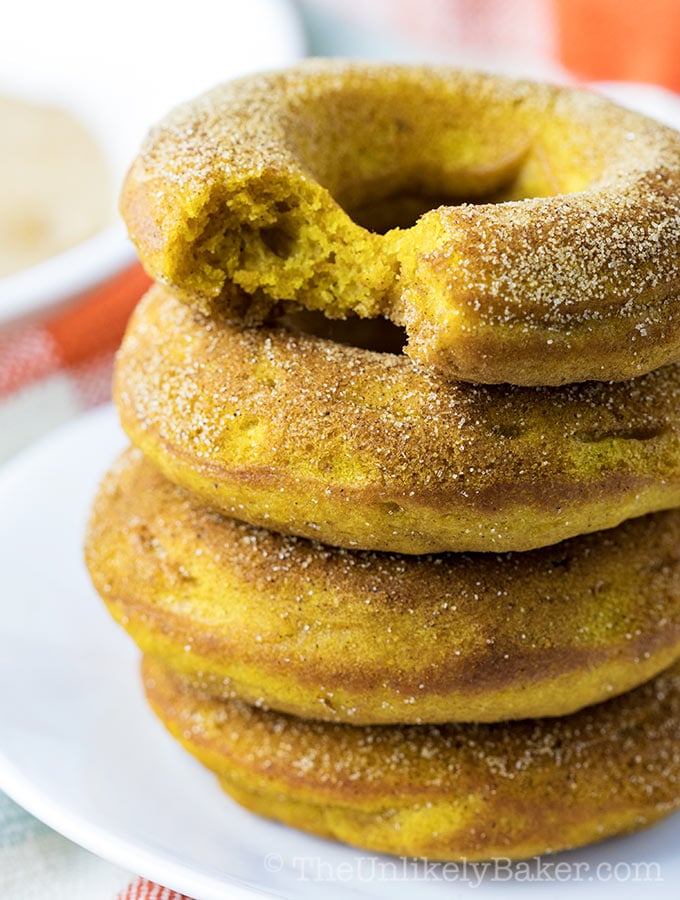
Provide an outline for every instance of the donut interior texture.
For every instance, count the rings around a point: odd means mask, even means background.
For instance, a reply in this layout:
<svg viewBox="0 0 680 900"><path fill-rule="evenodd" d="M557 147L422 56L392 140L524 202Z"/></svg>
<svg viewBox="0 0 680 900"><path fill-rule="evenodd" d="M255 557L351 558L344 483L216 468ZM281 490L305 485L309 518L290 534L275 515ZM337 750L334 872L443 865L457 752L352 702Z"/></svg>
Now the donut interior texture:
<svg viewBox="0 0 680 900"><path fill-rule="evenodd" d="M569 848L643 828L676 810L680 804L680 670L677 665L631 692L570 716L493 724L452 724L436 726L358 726L308 721L251 707L239 700L219 701L195 690L163 664L147 656L142 667L147 697L156 714L186 749L217 774L224 789L241 804L255 812L310 832L374 851L443 860L506 857L516 859Z"/></svg>
<svg viewBox="0 0 680 900"><path fill-rule="evenodd" d="M237 321L258 324L276 308L302 306L335 318L386 316L407 331L406 353L450 378L479 382L533 385L629 378L680 359L680 137L676 132L591 93L445 68L309 61L286 71L248 77L225 85L173 111L151 133L125 181L121 207L131 235L149 272L199 309Z"/></svg>
<svg viewBox="0 0 680 900"><path fill-rule="evenodd" d="M414 364L407 356L356 347L281 325L246 329L203 316L156 285L136 309L117 360L114 395L127 436L171 479L226 515L257 525L339 546L406 553L527 550L617 525L628 518L680 505L680 365L668 366L626 383L592 382L561 387L530 388L453 383Z"/></svg>
<svg viewBox="0 0 680 900"><path fill-rule="evenodd" d="M146 653L158 656L215 696L232 697L306 717L360 724L499 720L567 714L636 686L680 658L680 510L660 513L630 521L617 528L524 554L454 554L418 557L343 550L247 526L213 512L167 481L137 450L127 450L104 480L93 508L86 543L86 558L92 581L111 612Z"/></svg>

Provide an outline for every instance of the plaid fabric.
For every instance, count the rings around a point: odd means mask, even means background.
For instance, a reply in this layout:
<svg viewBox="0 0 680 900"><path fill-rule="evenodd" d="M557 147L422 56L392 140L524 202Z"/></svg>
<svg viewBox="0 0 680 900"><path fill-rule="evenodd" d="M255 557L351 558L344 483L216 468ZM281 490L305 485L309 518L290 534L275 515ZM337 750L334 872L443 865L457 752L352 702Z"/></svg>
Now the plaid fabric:
<svg viewBox="0 0 680 900"><path fill-rule="evenodd" d="M169 900L192 900L184 895L144 879L135 878L129 873L100 859L58 835L0 793L0 896L5 900L114 900Z"/></svg>
<svg viewBox="0 0 680 900"><path fill-rule="evenodd" d="M176 892L144 879L139 879L132 883L122 892L118 896L115 900L191 900L184 895Z"/></svg>
<svg viewBox="0 0 680 900"><path fill-rule="evenodd" d="M136 302L149 285L150 280L137 263L110 280L79 298L64 311L36 324L0 335L0 460L6 459L45 433L83 411L109 399L113 356L122 336L128 318Z"/></svg>
<svg viewBox="0 0 680 900"><path fill-rule="evenodd" d="M102 285L74 300L67 309L39 322L0 334L0 458L4 460L53 428L87 409L109 399L113 358L133 308L151 282L137 263ZM50 830L0 792L0 897L9 900L161 900L189 900L182 895L140 878L100 859Z"/></svg>
<svg viewBox="0 0 680 900"><path fill-rule="evenodd" d="M0 896L5 900L112 900L131 877L128 873L101 860L52 831L0 793ZM171 900L177 900L176 894Z"/></svg>

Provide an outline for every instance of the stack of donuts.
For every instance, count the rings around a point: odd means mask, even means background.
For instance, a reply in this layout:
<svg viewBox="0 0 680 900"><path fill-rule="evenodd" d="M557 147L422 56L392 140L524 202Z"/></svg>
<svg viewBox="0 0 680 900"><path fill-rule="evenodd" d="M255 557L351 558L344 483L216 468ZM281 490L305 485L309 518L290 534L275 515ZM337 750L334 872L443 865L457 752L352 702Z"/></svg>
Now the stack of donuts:
<svg viewBox="0 0 680 900"><path fill-rule="evenodd" d="M520 858L583 844L650 824L680 806L680 134L590 93L450 69L310 61L289 70L242 78L178 108L152 130L123 187L122 210L132 238L156 283L135 312L119 355L115 381L116 405L131 444L100 485L85 543L90 576L109 609L141 647L147 700L172 734L217 775L226 792L251 810L303 829L376 851L443 859Z"/></svg>

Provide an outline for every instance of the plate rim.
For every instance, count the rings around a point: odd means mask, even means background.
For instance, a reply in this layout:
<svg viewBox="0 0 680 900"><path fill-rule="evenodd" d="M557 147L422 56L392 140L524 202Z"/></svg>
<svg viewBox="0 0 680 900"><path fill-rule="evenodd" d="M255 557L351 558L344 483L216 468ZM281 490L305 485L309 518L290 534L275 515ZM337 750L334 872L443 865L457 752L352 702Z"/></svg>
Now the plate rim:
<svg viewBox="0 0 680 900"><path fill-rule="evenodd" d="M36 785L8 755L0 744L0 788L13 800L56 832L99 857L130 872L131 880L140 876L199 900L249 900L266 897L282 900L301 896L291 892L289 884L273 885L257 884L227 871L215 874L195 868L189 861L178 862L171 852L159 846L152 847L142 839L131 838L88 818L87 813L74 812L59 798L50 797L49 786ZM117 423L117 417L112 404L105 404L73 419L50 433L0 468L0 507L4 497L17 489L17 480L35 475L34 468L46 454L54 454L61 448L71 448L92 434L110 445L111 455L106 458L96 457L102 475L124 444L125 438ZM346 889L348 895L362 896L361 883L352 880L344 884L334 881L329 885L335 890ZM332 841L332 847L351 853L370 852ZM660 887L664 897L674 880L672 872ZM521 897L526 886L512 879L510 883ZM597 843L583 848L574 848L574 852L581 850L597 852ZM547 887L561 897L560 884L554 883ZM639 896L639 885L635 885L634 893L623 892L623 896ZM121 436L120 447L110 440L117 433ZM493 881L485 886L495 893L498 886ZM149 722L162 728L149 712ZM323 880L315 886L323 892ZM294 829L287 829L288 834L294 834ZM87 484L90 491L90 478L88 474ZM680 826L680 813L676 814ZM93 466L92 479L96 478Z"/></svg>
<svg viewBox="0 0 680 900"><path fill-rule="evenodd" d="M44 788L37 787L10 759L0 745L0 789L13 801L57 833L100 858L130 872L131 878L142 877L198 900L222 900L226 897L242 900L265 897L282 898L285 894L273 893L233 875L214 877L194 869L190 865L177 862L167 851L151 849L107 830L102 826L52 800ZM5 493L13 489L14 482L50 449L62 442L77 441L81 435L97 430L112 429L118 424L114 406L108 403L87 411L50 432L0 467L0 506ZM102 473L113 460L102 461Z"/></svg>

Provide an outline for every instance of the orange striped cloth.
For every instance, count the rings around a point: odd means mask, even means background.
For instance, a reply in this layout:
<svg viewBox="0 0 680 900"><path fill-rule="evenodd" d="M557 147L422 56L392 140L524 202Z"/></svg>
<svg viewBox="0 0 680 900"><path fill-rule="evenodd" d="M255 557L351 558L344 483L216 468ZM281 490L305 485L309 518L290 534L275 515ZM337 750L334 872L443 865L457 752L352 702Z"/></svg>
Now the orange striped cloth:
<svg viewBox="0 0 680 900"><path fill-rule="evenodd" d="M66 310L33 324L0 334L0 460L6 459L51 429L89 408L109 399L113 356L120 342L129 316L138 300L151 283L139 264L135 263L109 280L72 301Z"/></svg>
<svg viewBox="0 0 680 900"><path fill-rule="evenodd" d="M89 408L110 398L113 358L132 310L151 282L139 264L135 263L109 280L72 301L66 309L41 321L0 334L0 458L6 458L51 429ZM3 844L3 826L12 810L13 843L17 844L17 832L21 831L21 860L4 860L8 867L23 865L23 878L31 878L35 888L45 877L33 856L44 852L33 832L37 829L42 837L50 832L0 794L0 848ZM74 880L88 878L93 888L98 890L115 879L108 864L91 858L89 854L63 842L51 849L72 861ZM130 874L130 884L117 895L118 900L191 900L181 894ZM65 896L69 885L63 884Z"/></svg>
<svg viewBox="0 0 680 900"><path fill-rule="evenodd" d="M182 894L176 892L144 879L137 879L128 886L125 890L118 894L116 900L189 900L191 899Z"/></svg>

